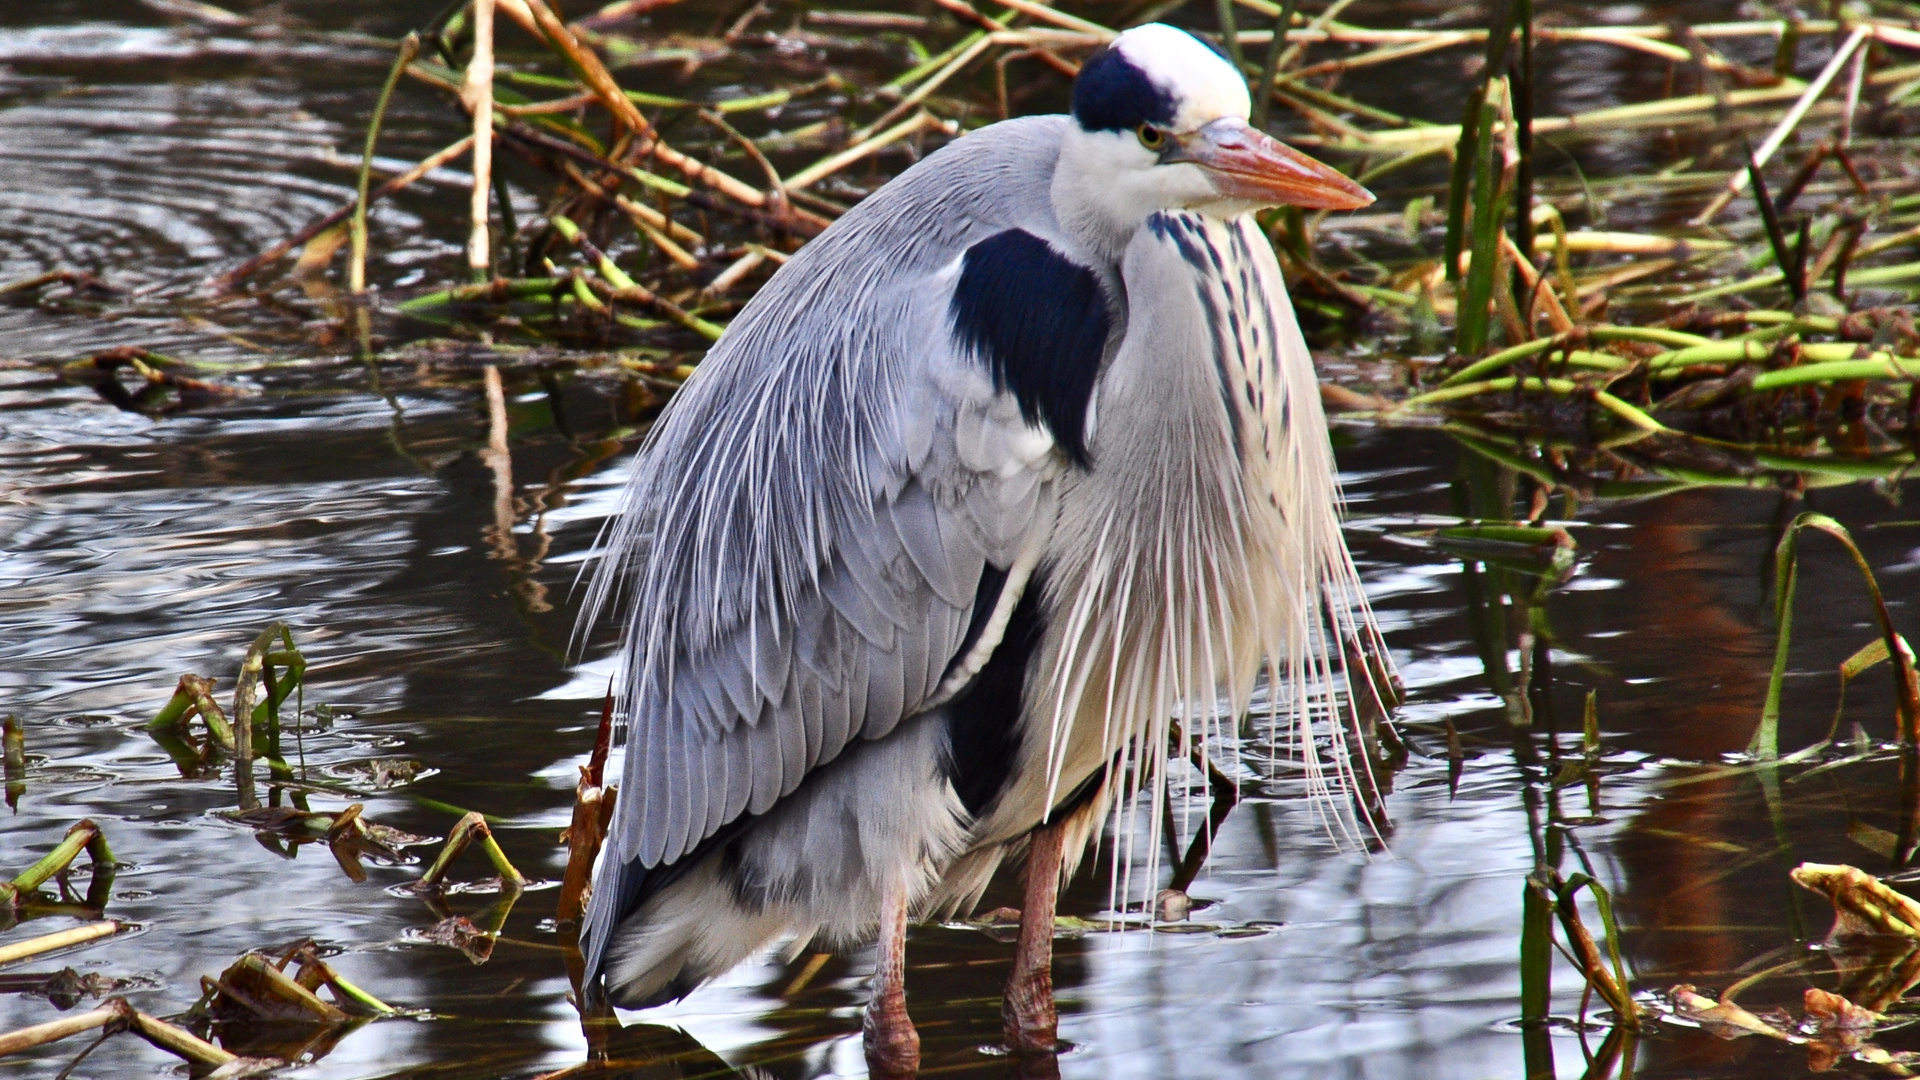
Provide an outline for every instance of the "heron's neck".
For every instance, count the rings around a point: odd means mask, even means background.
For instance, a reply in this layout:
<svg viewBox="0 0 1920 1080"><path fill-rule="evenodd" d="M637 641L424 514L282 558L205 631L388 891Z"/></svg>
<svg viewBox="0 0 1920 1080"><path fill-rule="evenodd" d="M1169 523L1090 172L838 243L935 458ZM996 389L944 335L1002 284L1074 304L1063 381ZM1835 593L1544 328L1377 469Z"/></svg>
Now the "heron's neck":
<svg viewBox="0 0 1920 1080"><path fill-rule="evenodd" d="M1088 132L1069 121L1064 132L1050 190L1053 214L1063 229L1089 253L1116 269L1135 234L1153 212L1161 208L1162 194L1145 182L1125 156L1132 136L1111 132Z"/></svg>

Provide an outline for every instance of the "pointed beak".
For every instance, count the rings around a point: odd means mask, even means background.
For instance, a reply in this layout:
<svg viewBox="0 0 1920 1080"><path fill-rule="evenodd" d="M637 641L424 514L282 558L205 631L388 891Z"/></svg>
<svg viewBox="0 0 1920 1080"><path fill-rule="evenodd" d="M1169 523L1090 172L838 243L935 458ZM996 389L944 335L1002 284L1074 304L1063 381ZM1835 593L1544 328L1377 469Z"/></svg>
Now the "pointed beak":
<svg viewBox="0 0 1920 1080"><path fill-rule="evenodd" d="M1348 210L1368 206L1375 196L1340 172L1287 146L1237 118L1228 117L1211 122L1192 134L1174 137L1175 143L1162 161L1188 161L1203 167L1223 196L1266 206L1288 205L1311 209Z"/></svg>

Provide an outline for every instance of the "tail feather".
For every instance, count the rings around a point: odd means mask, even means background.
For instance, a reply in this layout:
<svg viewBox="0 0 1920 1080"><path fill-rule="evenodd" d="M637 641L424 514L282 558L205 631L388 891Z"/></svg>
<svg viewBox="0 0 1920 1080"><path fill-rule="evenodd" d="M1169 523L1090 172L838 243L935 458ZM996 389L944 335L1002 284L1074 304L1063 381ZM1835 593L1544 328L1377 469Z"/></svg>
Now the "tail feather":
<svg viewBox="0 0 1920 1080"><path fill-rule="evenodd" d="M720 858L707 858L648 897L633 914L593 940L588 950L589 985L596 975L604 975L604 994L610 1002L625 1008L647 1008L682 999L705 983L721 975L792 929L789 915L750 910L741 903L733 886L723 879Z"/></svg>

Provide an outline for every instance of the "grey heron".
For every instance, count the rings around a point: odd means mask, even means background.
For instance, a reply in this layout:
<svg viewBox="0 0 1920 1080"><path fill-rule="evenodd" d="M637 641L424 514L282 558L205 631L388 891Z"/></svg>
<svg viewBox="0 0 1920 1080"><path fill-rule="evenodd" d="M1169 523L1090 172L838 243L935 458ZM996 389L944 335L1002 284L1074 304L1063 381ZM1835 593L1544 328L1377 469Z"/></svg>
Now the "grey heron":
<svg viewBox="0 0 1920 1080"><path fill-rule="evenodd" d="M1250 214L1266 206L1353 209L1373 200L1357 183L1250 127L1247 83L1214 49L1184 31L1157 24L1130 29L1089 58L1074 83L1071 114L1013 119L969 133L903 172L807 245L746 305L657 423L636 465L589 597L589 615L618 597L625 614L620 706L628 731L618 808L582 930L588 977L614 1004L642 1008L682 997L774 941L880 944L865 1032L878 1071L910 1071L919 1043L904 1006L904 942L909 917L970 907L1005 859L1027 857L1027 901L1004 1017L1014 1049L1047 1050L1056 1037L1049 967L1056 892L1104 814L1159 784L1170 717L1208 714L1223 694L1239 714L1263 669L1297 684L1332 678L1328 641L1374 630L1339 530L1336 479L1316 382L1272 249ZM1319 722L1296 693L1290 715Z"/></svg>

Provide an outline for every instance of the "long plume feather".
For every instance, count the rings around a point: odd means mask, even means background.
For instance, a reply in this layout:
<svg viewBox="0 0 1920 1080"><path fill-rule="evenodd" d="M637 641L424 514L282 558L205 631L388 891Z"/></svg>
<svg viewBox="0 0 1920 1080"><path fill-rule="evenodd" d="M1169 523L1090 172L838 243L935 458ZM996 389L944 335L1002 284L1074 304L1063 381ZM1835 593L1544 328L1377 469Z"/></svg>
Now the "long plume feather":
<svg viewBox="0 0 1920 1080"><path fill-rule="evenodd" d="M1147 343L1117 356L1101 390L1126 400L1101 406L1095 469L1063 496L1063 543L1048 580L1062 621L1040 683L1054 688L1048 744L1049 805L1091 760L1112 768L1110 819L1119 843L1110 884L1118 907L1132 894L1132 842L1146 813L1147 878L1154 881L1168 800L1169 757L1194 751L1204 772L1216 747L1233 745L1263 670L1268 675L1265 728L1271 754L1290 744L1307 790L1339 839L1358 843L1378 823L1357 818L1350 796L1373 787L1351 751L1361 720L1355 691L1380 695L1372 669L1353 679L1343 642L1386 658L1340 528L1341 502L1318 385L1270 248L1248 217L1226 222L1180 213L1156 218L1128 254L1127 281L1147 299L1131 304L1129 340ZM1170 747L1176 718L1181 746Z"/></svg>

